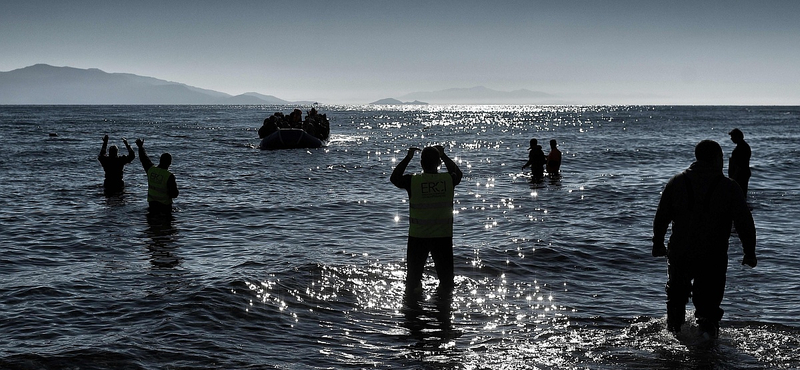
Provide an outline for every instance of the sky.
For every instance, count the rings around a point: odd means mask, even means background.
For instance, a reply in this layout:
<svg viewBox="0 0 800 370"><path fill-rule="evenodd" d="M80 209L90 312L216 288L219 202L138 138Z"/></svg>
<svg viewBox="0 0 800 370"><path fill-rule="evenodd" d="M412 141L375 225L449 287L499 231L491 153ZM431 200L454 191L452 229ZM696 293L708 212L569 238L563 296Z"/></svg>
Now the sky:
<svg viewBox="0 0 800 370"><path fill-rule="evenodd" d="M333 104L361 104L415 92L481 86L504 91L523 89L539 91L584 104L693 104L800 105L800 0L716 1L573 1L565 0L419 1L413 0L327 1L179 1L61 1L13 0L0 3L0 72L38 64L100 69L110 73L134 73L235 95L253 91L287 100L309 100Z"/></svg>

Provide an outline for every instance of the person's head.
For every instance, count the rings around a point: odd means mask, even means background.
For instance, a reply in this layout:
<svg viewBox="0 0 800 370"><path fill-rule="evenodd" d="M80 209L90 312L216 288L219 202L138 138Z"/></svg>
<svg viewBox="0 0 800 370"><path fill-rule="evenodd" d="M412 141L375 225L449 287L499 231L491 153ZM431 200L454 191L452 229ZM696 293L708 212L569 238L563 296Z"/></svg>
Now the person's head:
<svg viewBox="0 0 800 370"><path fill-rule="evenodd" d="M169 153L165 153L161 155L160 160L158 167L166 169L171 165L172 159L171 155Z"/></svg>
<svg viewBox="0 0 800 370"><path fill-rule="evenodd" d="M549 143L550 143L550 147L554 149L555 149L557 145L557 141L555 139L551 139Z"/></svg>
<svg viewBox="0 0 800 370"><path fill-rule="evenodd" d="M535 148L538 144L537 138L536 140L535 138L530 140L530 149Z"/></svg>
<svg viewBox="0 0 800 370"><path fill-rule="evenodd" d="M118 147L115 145L111 145L108 150L109 156L112 157L117 157L118 155Z"/></svg>
<svg viewBox="0 0 800 370"><path fill-rule="evenodd" d="M433 172L437 172L441 162L439 151L434 147L427 147L422 150L421 154L421 158L420 162L424 172L428 172L429 173Z"/></svg>
<svg viewBox="0 0 800 370"><path fill-rule="evenodd" d="M712 140L703 140L696 145L695 150L695 156L698 162L703 162L712 163L718 165L721 169L723 162L723 152L719 144Z"/></svg>
<svg viewBox="0 0 800 370"><path fill-rule="evenodd" d="M744 140L744 135L742 131L737 128L735 128L729 132L731 139L734 143L738 143Z"/></svg>

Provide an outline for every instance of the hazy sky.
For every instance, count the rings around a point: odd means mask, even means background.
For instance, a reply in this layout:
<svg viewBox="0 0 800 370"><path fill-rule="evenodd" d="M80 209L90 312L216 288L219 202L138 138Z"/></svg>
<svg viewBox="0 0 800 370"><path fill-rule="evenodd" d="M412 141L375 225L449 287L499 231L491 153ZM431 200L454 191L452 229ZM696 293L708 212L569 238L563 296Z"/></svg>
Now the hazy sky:
<svg viewBox="0 0 800 370"><path fill-rule="evenodd" d="M39 63L138 74L234 94L253 91L289 100L314 100L326 103L363 103L413 92L482 85L497 90L529 89L587 103L736 104L800 104L800 1L642 1L501 1L341 1L331 0L319 1L62 1L10 0L0 4L0 71L8 71Z"/></svg>

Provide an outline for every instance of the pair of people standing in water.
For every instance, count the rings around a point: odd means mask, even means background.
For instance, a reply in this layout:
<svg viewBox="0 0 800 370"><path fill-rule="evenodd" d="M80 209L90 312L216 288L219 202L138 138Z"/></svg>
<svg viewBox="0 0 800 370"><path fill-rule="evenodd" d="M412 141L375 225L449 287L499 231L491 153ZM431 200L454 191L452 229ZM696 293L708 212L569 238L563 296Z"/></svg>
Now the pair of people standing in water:
<svg viewBox="0 0 800 370"><path fill-rule="evenodd" d="M554 176L559 173L561 164L562 156L561 152L557 148L557 143L555 139L550 140L550 152L546 157L536 138L530 140L529 155L528 161L522 166L523 171L526 167L531 167L532 180L535 181L541 180L544 176L545 167L549 176Z"/></svg>
<svg viewBox="0 0 800 370"><path fill-rule="evenodd" d="M154 165L145 152L143 139L137 139L136 144L138 148L140 161L148 177L148 194L149 212L154 213L171 213L173 200L179 193L175 177L168 169L171 164L172 158L169 153L162 154L158 166ZM108 196L122 193L124 189L123 172L125 165L131 163L135 158L134 151L125 138L121 139L129 152L126 156L119 156L117 146L113 145L108 148L108 155L106 152L109 138L107 134L103 138L103 144L98 159L105 171L104 193Z"/></svg>

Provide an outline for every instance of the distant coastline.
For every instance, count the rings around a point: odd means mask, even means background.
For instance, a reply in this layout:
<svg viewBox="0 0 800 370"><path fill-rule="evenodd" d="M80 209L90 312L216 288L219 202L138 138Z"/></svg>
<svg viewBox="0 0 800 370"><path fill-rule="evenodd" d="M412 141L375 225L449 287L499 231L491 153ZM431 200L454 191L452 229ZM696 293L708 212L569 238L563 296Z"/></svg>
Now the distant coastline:
<svg viewBox="0 0 800 370"><path fill-rule="evenodd" d="M429 103L416 100L412 102L403 102L397 99L391 98L385 98L368 104L371 105L428 105Z"/></svg>
<svg viewBox="0 0 800 370"><path fill-rule="evenodd" d="M108 73L98 69L82 69L70 67L57 67L45 64L38 64L32 66L0 73L0 104L5 105L312 105L315 101L288 101L274 96L251 92L234 96L220 92L155 78L123 73Z"/></svg>
<svg viewBox="0 0 800 370"><path fill-rule="evenodd" d="M289 101L274 96L253 92L233 96L225 93L156 78L124 73L108 73L96 68L84 69L69 67L60 67L44 64L37 64L6 72L0 72L0 105L296 105L314 105L318 100ZM574 104L547 93L527 90L499 91L480 86L468 88L456 88L434 91L409 93L396 98L392 97L363 104L372 105L462 105L507 104L527 105L550 104Z"/></svg>

